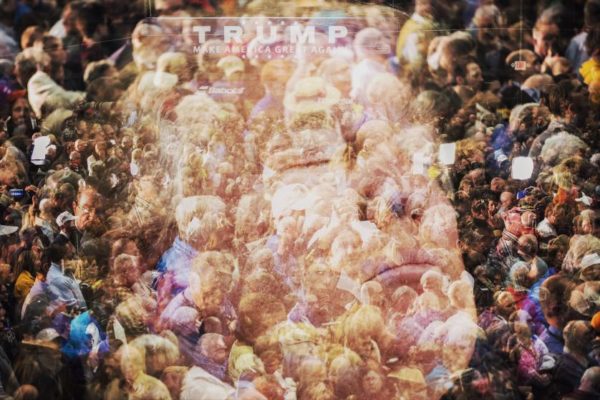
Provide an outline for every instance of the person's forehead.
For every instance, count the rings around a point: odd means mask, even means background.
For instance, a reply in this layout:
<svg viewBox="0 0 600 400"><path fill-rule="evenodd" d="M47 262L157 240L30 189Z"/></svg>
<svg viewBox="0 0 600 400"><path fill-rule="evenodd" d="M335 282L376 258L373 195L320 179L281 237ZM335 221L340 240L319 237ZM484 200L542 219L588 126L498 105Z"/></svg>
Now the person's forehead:
<svg viewBox="0 0 600 400"><path fill-rule="evenodd" d="M480 66L476 63L475 62L471 62L467 64L467 71L473 73L481 71L481 70Z"/></svg>

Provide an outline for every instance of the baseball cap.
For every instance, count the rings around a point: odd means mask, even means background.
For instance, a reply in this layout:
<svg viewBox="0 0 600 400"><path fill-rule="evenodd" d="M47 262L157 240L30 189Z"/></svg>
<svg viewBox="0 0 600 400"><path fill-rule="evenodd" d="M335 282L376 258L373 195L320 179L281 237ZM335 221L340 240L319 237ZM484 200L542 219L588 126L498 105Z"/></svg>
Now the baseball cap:
<svg viewBox="0 0 600 400"><path fill-rule="evenodd" d="M66 222L73 221L76 219L74 215L67 211L64 211L56 218L56 222L59 227L62 227Z"/></svg>

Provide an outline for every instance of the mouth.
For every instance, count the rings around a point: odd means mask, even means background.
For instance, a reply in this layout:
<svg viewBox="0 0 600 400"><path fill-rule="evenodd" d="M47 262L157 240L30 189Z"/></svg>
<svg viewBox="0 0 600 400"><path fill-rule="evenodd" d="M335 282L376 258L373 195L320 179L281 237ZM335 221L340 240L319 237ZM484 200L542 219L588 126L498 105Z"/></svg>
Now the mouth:
<svg viewBox="0 0 600 400"><path fill-rule="evenodd" d="M405 285L417 290L421 288L420 281L423 274L428 271L435 268L443 271L439 258L430 252L422 248L413 248L409 249L403 249L398 251L399 256L397 261L392 263L388 262L378 264L371 276L367 281L373 280L379 282L385 290L391 293L397 288Z"/></svg>

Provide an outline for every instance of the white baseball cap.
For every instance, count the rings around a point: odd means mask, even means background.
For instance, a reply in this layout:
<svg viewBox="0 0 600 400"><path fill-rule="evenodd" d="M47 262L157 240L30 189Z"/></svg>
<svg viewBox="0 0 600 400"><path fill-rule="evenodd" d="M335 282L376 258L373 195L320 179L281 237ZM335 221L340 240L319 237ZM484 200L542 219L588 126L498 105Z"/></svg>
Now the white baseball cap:
<svg viewBox="0 0 600 400"><path fill-rule="evenodd" d="M66 223L70 221L74 221L76 219L74 215L67 211L63 211L56 219L56 222L59 227L61 227Z"/></svg>

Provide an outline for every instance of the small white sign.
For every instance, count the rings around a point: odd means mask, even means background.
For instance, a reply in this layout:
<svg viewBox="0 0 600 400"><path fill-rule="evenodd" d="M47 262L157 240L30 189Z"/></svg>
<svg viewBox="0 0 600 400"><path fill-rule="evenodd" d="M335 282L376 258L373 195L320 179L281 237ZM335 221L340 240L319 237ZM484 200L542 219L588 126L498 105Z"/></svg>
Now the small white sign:
<svg viewBox="0 0 600 400"><path fill-rule="evenodd" d="M40 165L44 165L47 149L50 144L50 136L40 136L34 140L34 147L32 152L31 159L32 164L40 166Z"/></svg>
<svg viewBox="0 0 600 400"><path fill-rule="evenodd" d="M532 158L528 157L515 157L512 162L512 166L511 171L513 179L522 180L526 180L530 179L533 173L534 167L534 163Z"/></svg>
<svg viewBox="0 0 600 400"><path fill-rule="evenodd" d="M456 147L456 143L442 143L439 148L438 159L441 164L446 165L452 165L455 163Z"/></svg>

